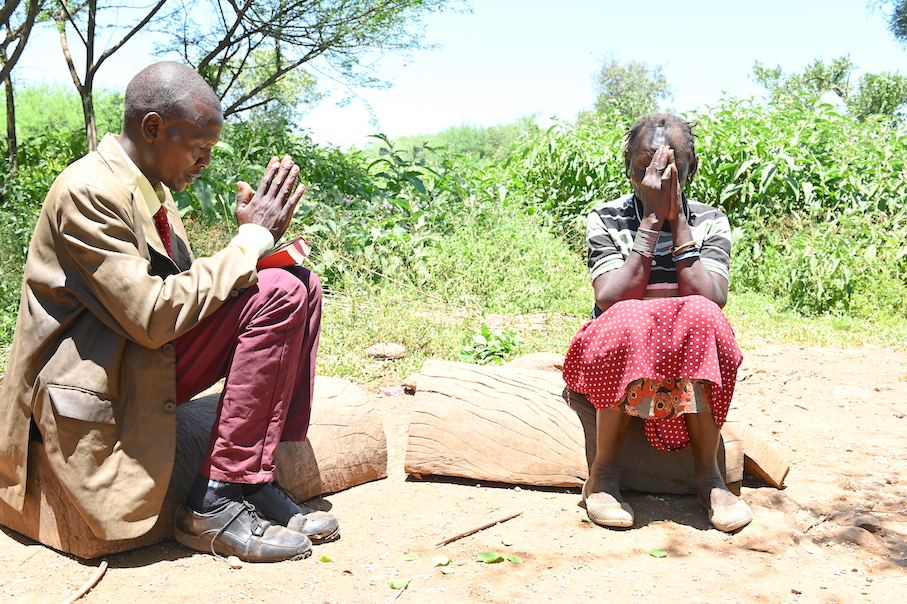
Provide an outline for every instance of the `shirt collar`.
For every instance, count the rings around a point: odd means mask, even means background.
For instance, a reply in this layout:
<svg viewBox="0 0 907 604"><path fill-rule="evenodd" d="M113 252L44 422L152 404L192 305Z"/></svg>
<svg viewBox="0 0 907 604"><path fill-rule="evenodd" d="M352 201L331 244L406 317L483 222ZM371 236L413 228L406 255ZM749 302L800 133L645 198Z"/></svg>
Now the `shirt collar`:
<svg viewBox="0 0 907 604"><path fill-rule="evenodd" d="M113 136L114 140L119 148L128 165L135 177L137 184L149 211L153 217L164 204L165 195L161 185L153 186L147 178L129 156L120 144L117 136Z"/></svg>

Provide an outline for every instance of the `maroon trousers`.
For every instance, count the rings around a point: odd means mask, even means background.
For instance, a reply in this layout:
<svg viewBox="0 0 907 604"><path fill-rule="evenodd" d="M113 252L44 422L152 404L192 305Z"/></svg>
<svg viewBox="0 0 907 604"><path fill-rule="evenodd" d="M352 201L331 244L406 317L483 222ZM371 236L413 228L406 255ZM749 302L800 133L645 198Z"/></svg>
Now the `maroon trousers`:
<svg viewBox="0 0 907 604"><path fill-rule="evenodd" d="M321 282L313 272L300 267L260 270L257 284L241 292L193 329L176 340L177 400L180 405L221 378L226 378L210 440L208 454L199 472L211 479L244 484L258 484L272 481L277 445L282 441L300 441L305 439L310 417L322 308Z"/></svg>

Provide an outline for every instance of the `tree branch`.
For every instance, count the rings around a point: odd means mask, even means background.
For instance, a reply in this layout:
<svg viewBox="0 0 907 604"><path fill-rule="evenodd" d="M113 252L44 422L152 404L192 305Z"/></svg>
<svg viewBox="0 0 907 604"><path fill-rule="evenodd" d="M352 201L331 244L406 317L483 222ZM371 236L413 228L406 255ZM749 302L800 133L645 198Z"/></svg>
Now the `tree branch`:
<svg viewBox="0 0 907 604"><path fill-rule="evenodd" d="M20 0L4 0L4 4L2 8L0 8L0 23L8 23L13 13L20 4Z"/></svg>
<svg viewBox="0 0 907 604"><path fill-rule="evenodd" d="M94 66L95 70L100 67L102 63L120 48L131 38L143 28L147 25L150 20L156 15L168 0L159 0L158 2L144 18L138 23L116 44L111 47L102 54Z"/></svg>
<svg viewBox="0 0 907 604"><path fill-rule="evenodd" d="M5 54L7 48L14 40L18 39L18 43L10 56L5 57L0 66L0 82L5 81L16 64L20 57L25 47L31 32L41 5L41 0L30 0L26 18L20 26L14 29L9 28L9 20L12 15L8 15L5 19L7 26L7 36L2 45L3 50ZM9 0L18 4L19 0Z"/></svg>
<svg viewBox="0 0 907 604"><path fill-rule="evenodd" d="M66 33L65 22L66 18L64 12L68 15L68 12L61 1L61 12L59 24L59 34L63 53L73 82L77 90L82 95L83 87L81 80L75 67L73 58L70 50Z"/></svg>

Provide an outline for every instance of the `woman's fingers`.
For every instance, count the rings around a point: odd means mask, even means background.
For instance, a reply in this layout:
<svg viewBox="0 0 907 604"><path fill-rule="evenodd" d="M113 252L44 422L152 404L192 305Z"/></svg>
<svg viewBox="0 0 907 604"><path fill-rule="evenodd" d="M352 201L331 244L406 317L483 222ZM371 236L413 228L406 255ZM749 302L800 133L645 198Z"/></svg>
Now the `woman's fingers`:
<svg viewBox="0 0 907 604"><path fill-rule="evenodd" d="M669 205L668 219L672 221L676 219L680 212L681 200L679 193L678 173L676 164L671 163L666 169L662 179L665 183L664 187L667 189Z"/></svg>
<svg viewBox="0 0 907 604"><path fill-rule="evenodd" d="M672 163L673 159L673 151L668 147L663 145L658 148L653 156L647 169L661 172L665 170L668 164Z"/></svg>

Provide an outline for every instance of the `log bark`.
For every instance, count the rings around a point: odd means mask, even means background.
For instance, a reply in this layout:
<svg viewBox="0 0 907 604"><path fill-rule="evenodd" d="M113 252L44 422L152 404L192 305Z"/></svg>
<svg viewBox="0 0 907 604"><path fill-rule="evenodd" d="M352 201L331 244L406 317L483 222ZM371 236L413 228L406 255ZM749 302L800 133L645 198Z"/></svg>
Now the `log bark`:
<svg viewBox="0 0 907 604"><path fill-rule="evenodd" d="M506 367L490 367L451 362L427 361L416 379L417 387L406 452L405 471L409 474L457 476L489 481L548 486L580 486L585 478L586 470L581 427L576 416L560 397L564 385L559 373Z"/></svg>
<svg viewBox="0 0 907 604"><path fill-rule="evenodd" d="M214 421L219 393L192 400L178 409L176 461L167 496L158 521L149 533L135 539L110 541L97 538L70 503L48 463L41 443L31 442L29 450L29 470L25 505L21 514L0 501L0 524L55 549L83 558L92 558L157 543L171 537L173 513L185 498L207 451L211 426ZM387 452L385 434L379 417L366 392L346 380L318 376L315 386L315 397L307 442L280 444L275 462L277 478L300 501L387 476Z"/></svg>
<svg viewBox="0 0 907 604"><path fill-rule="evenodd" d="M573 394L569 407L563 398L564 384L560 373L510 367L492 367L429 360L413 381L417 386L407 448L405 471L409 474L454 476L480 480L541 486L578 487L585 481L595 449L595 409L582 395ZM673 454L655 450L645 439L642 420L634 418L619 459L625 488L647 492L680 493L694 492L692 452L688 449ZM737 422L732 417L725 425L718 459L726 481L733 490L739 491L743 470L743 450Z"/></svg>
<svg viewBox="0 0 907 604"><path fill-rule="evenodd" d="M371 402L371 396L354 384L342 378L319 377L316 381L316 403L313 407L311 422L307 442L282 442L278 450L276 464L276 479L296 496L298 502L323 494L337 492L356 485L387 477L387 444L384 429L378 412Z"/></svg>

